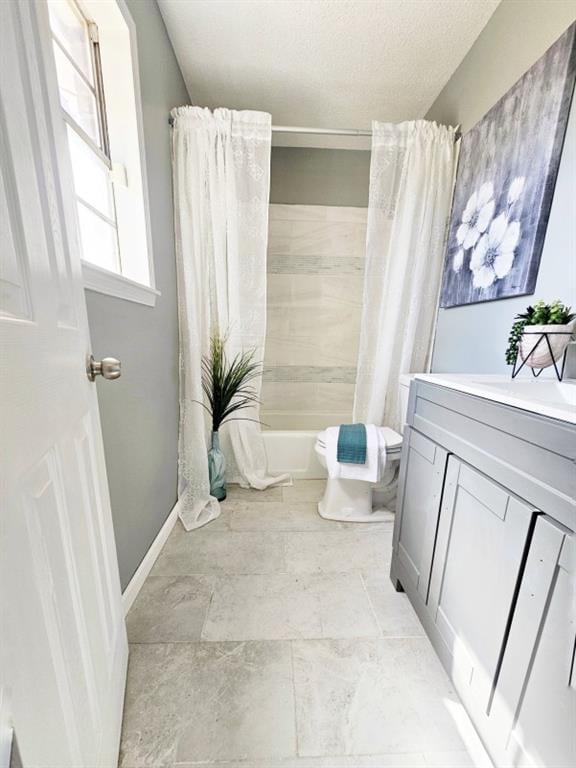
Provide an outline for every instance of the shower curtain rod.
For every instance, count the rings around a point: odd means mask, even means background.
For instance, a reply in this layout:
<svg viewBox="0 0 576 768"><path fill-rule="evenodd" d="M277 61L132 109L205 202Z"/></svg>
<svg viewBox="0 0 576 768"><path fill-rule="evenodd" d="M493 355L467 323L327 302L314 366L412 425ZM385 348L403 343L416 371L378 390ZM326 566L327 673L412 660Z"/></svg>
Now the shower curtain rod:
<svg viewBox="0 0 576 768"><path fill-rule="evenodd" d="M292 126L278 126L272 125L272 131L275 132L326 135L359 136L372 136L372 130L366 129L337 129L319 128ZM461 127L459 123L455 130L455 141L461 138Z"/></svg>
<svg viewBox="0 0 576 768"><path fill-rule="evenodd" d="M360 136L367 137L372 136L372 130L366 129L337 129L295 126L272 125L272 132L292 133L301 134L331 135L348 136ZM461 138L460 125L457 125L455 133L455 141ZM170 116L168 122L172 127L174 120Z"/></svg>
<svg viewBox="0 0 576 768"><path fill-rule="evenodd" d="M373 131L366 129L341 129L319 128L311 127L289 126L278 126L272 125L272 132L296 133L307 134L330 135L361 136L371 136Z"/></svg>
<svg viewBox="0 0 576 768"><path fill-rule="evenodd" d="M275 132L309 134L332 135L365 136L371 136L373 131L365 129L336 129L309 127L273 125L271 130ZM168 123L172 126L174 121L172 117L169 117Z"/></svg>

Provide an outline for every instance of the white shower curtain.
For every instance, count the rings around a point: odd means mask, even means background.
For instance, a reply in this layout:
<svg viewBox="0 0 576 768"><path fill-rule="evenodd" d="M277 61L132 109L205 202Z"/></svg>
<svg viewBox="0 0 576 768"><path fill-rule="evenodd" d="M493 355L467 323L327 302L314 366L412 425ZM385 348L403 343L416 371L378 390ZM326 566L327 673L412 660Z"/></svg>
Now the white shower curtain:
<svg viewBox="0 0 576 768"><path fill-rule="evenodd" d="M400 374L426 371L429 359L443 259L444 236L450 209L456 158L455 129L420 120L393 125L373 121L366 259L363 304L354 406L354 421L389 426L396 429L400 427L398 381Z"/></svg>
<svg viewBox="0 0 576 768"><path fill-rule="evenodd" d="M266 258L270 172L271 118L269 114L254 111L210 110L197 107L183 107L173 110L173 170L180 341L179 514L187 531L202 526L219 515L218 501L210 497L207 458L211 426L202 407L201 358L208 352L210 335L227 335L227 351L231 357L241 351L255 347L257 360L263 360L266 325ZM249 421L232 421L221 430L222 446L229 464L228 479L259 489L287 480L288 476L270 477L267 472L265 451L259 425ZM257 420L260 410L256 407L240 414ZM259 395L260 381L255 382Z"/></svg>

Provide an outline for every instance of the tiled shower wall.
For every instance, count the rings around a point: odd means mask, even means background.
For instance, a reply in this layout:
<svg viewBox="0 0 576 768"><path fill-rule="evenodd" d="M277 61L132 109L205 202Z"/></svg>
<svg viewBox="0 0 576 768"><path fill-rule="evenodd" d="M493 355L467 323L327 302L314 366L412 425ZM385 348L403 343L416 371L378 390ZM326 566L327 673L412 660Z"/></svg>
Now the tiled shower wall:
<svg viewBox="0 0 576 768"><path fill-rule="evenodd" d="M367 212L365 208L271 204L270 211L268 255L268 308L265 365L262 398L262 420L270 429L318 429L351 421L361 313Z"/></svg>

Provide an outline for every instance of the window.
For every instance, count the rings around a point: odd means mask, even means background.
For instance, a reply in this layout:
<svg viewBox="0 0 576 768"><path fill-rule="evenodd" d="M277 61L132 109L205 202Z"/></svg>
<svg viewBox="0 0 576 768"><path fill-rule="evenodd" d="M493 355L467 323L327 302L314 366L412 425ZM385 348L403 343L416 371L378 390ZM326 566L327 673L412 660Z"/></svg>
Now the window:
<svg viewBox="0 0 576 768"><path fill-rule="evenodd" d="M114 193L111 177L112 164L110 155L97 26L84 17L74 0L49 0L49 11L61 104L67 125L68 137L77 201L83 260L115 272L121 272Z"/></svg>
<svg viewBox="0 0 576 768"><path fill-rule="evenodd" d="M143 150L133 23L122 0L104 3L99 0L48 0L49 17L62 112L66 127L76 198L85 284L86 288L153 305L157 294L153 284Z"/></svg>

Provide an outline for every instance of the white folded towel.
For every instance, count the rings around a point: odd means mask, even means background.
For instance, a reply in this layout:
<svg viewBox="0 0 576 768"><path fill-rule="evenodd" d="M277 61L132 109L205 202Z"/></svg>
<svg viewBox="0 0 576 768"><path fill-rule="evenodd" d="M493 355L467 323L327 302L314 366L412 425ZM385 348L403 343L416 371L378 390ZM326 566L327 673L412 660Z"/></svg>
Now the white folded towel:
<svg viewBox="0 0 576 768"><path fill-rule="evenodd" d="M326 429L326 461L328 472L330 478L354 479L374 483L379 482L385 467L386 459L386 444L384 428L373 425L366 425L366 464L341 463L337 461L337 450L339 427L330 427Z"/></svg>

